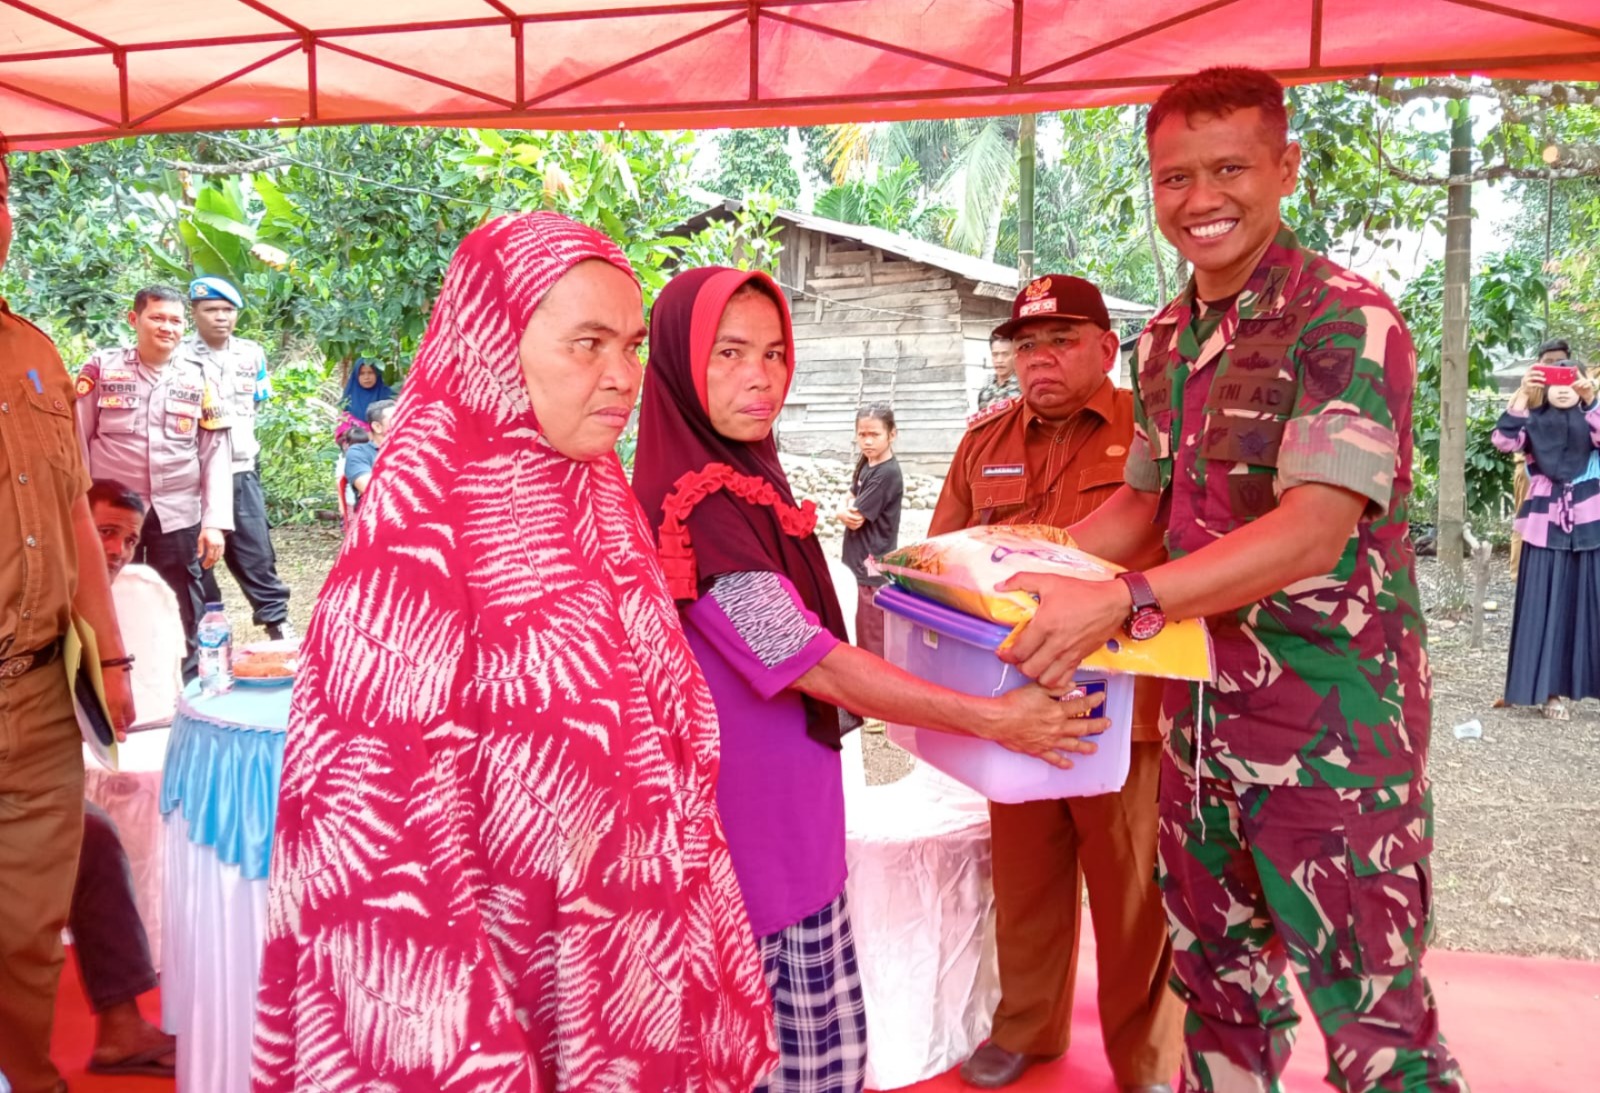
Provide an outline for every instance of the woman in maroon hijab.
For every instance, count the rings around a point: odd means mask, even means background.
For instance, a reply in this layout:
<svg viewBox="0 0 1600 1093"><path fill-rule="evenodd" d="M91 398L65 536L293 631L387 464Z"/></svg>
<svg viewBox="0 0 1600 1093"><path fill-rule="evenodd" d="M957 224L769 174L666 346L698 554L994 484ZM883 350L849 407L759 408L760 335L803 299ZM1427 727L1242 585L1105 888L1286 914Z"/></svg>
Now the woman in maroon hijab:
<svg viewBox="0 0 1600 1093"><path fill-rule="evenodd" d="M779 1093L853 1093L864 1086L865 1036L861 991L845 902L845 842L840 737L866 715L986 737L1066 766L1068 752L1093 750L1081 737L1104 728L1081 699L1060 701L1033 685L996 699L974 698L923 682L848 643L841 609L814 528L814 506L796 506L771 434L793 376L792 330L785 297L770 278L759 273L709 267L681 273L662 291L654 306L633 486L657 534L670 587L716 706L723 745L717 801L773 998L781 1062L764 1089Z"/></svg>
<svg viewBox="0 0 1600 1093"><path fill-rule="evenodd" d="M470 234L457 251L371 485L307 630L284 756L254 1054L255 1093L380 1090L396 1093L679 1093L746 1093L775 1062L766 988L715 807L718 735L711 698L682 635L641 515L613 450L638 393L643 328L640 289L622 252L601 234L551 213L501 218Z"/></svg>

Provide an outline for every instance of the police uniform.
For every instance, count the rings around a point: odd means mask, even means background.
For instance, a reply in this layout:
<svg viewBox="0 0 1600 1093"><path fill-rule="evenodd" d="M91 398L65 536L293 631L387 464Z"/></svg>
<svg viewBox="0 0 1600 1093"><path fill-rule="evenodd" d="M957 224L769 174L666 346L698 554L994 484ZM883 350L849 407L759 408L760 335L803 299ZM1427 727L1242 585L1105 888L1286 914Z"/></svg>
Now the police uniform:
<svg viewBox="0 0 1600 1093"><path fill-rule="evenodd" d="M1137 685L1129 777L1121 791L1101 795L1015 804L990 803L997 950L1002 996L994 1017L991 1042L1015 1056L1056 1057L1069 1048L1084 891L1087 885L1095 931L1099 989L1098 1006L1106 1054L1120 1087L1156 1086L1169 1081L1179 1062L1182 1003L1165 987L1172 971L1172 951L1159 891L1154 882L1157 822L1156 794L1162 750L1159 720L1162 682L1142 679ZM931 535L984 524L1044 524L1064 528L1086 517L1120 488L1133 431L1133 396L1106 378L1077 413L1060 423L1043 419L1019 397L996 403L973 418L953 458L930 528ZM1098 291L1079 279L1056 276L1038 278L1020 293L1014 312L1076 281L1073 292ZM1109 328L1102 301L1095 316Z"/></svg>
<svg viewBox="0 0 1600 1093"><path fill-rule="evenodd" d="M83 824L82 746L61 653L77 587L78 551L71 509L90 487L72 417L72 382L50 339L0 303L0 528L6 528L0 556L0 1072L19 1093L54 1091L60 1078L49 1056L55 998L63 959L60 935L68 915Z"/></svg>
<svg viewBox="0 0 1600 1093"><path fill-rule="evenodd" d="M233 454L233 532L226 539L224 561L251 605L254 622L278 637L288 620L289 589L276 572L275 559L257 462L260 446L254 431L258 406L272 395L264 351L258 342L232 335L221 349L212 349L197 332L184 340L184 349L205 366L221 393L221 403L227 415ZM190 284L190 300L224 299L239 309L243 301L233 286L217 278L206 277ZM202 572L204 599L215 601L221 598L214 567Z"/></svg>
<svg viewBox="0 0 1600 1093"><path fill-rule="evenodd" d="M118 480L140 495L148 507L137 555L131 560L154 568L176 593L186 633L185 678L193 678L197 663L196 627L204 605L198 547L201 528L233 530L232 450L226 421L216 413L220 394L199 360L180 345L169 362L153 370L142 362L136 349L98 350L77 374L75 409L89 467L94 477Z"/></svg>
<svg viewBox="0 0 1600 1093"><path fill-rule="evenodd" d="M1176 943L1174 986L1188 1004L1184 1090L1278 1089L1297 1019L1280 975L1290 960L1327 1040L1330 1081L1347 1090L1466 1090L1464 1079L1440 1037L1437 1009L1421 969L1429 928L1430 797L1426 771L1431 685L1408 525L1415 351L1403 319L1382 290L1303 247L1287 229L1276 237L1235 302L1203 310L1191 288L1154 318L1138 340L1137 426L1125 473L1132 488L1160 494L1158 514L1171 558L1181 558L1275 510L1283 491L1315 482L1366 497L1367 507L1333 571L1208 620L1217 663L1214 687L1167 683L1162 719L1168 733L1160 796L1161 882Z"/></svg>

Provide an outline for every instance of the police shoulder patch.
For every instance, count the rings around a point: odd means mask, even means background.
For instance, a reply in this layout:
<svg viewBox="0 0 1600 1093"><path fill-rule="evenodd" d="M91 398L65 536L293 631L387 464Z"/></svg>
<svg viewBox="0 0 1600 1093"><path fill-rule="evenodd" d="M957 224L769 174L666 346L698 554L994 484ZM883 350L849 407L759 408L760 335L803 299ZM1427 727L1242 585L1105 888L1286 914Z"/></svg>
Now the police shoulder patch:
<svg viewBox="0 0 1600 1093"><path fill-rule="evenodd" d="M94 375L86 373L80 373L76 380L75 387L75 395L80 398L86 396L95 390L97 380Z"/></svg>
<svg viewBox="0 0 1600 1093"><path fill-rule="evenodd" d="M969 430L989 422L1001 416L1021 403L1020 397L1012 397L996 401L970 415L966 423Z"/></svg>

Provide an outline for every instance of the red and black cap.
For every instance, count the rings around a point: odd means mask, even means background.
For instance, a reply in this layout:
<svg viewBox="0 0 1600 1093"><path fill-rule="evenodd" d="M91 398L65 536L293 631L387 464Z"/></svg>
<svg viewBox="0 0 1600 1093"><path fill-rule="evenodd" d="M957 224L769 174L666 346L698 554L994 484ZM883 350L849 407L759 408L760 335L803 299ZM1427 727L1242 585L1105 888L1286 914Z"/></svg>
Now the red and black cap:
<svg viewBox="0 0 1600 1093"><path fill-rule="evenodd" d="M1111 330L1110 318L1100 290L1093 283L1078 277L1060 274L1049 274L1034 279L1021 290L1014 300L1011 319L997 327L993 334L1009 339L1027 321L1038 319L1056 319L1091 322L1103 329Z"/></svg>

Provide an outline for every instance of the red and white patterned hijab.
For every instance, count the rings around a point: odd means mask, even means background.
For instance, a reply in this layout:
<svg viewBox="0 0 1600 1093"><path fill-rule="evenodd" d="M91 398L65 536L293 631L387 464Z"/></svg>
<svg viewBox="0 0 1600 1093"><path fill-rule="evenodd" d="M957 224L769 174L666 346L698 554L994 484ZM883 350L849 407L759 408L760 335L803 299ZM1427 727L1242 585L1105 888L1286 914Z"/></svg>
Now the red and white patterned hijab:
<svg viewBox="0 0 1600 1093"><path fill-rule="evenodd" d="M517 358L520 337L543 294L578 262L598 258L632 274L623 254L604 236L556 215L537 213L495 221L468 236L455 257L355 526L324 588L306 637L285 754L254 1062L256 1092L367 1087L445 1093L501 1089L748 1091L775 1062L768 994L715 807L719 736L712 701L683 637L645 524L615 456L574 462L543 443Z"/></svg>

